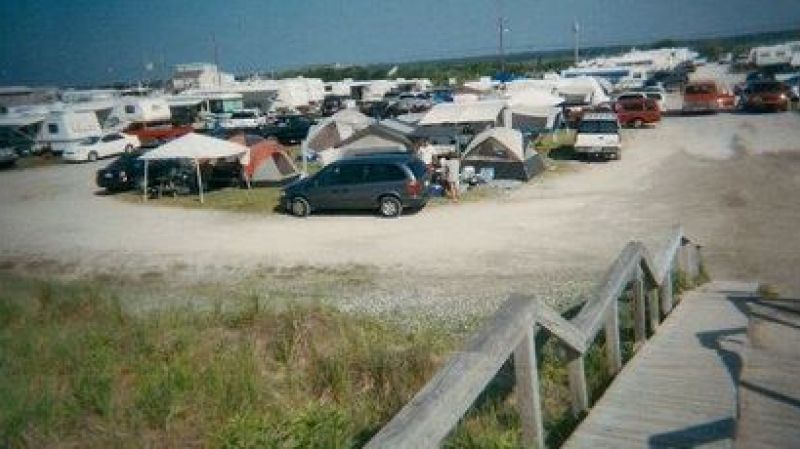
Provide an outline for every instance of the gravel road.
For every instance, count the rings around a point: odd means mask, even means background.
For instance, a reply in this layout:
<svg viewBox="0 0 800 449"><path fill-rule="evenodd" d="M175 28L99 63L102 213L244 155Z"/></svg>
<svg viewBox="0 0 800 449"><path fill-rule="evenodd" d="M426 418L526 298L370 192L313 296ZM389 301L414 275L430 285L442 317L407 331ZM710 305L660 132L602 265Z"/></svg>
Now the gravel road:
<svg viewBox="0 0 800 449"><path fill-rule="evenodd" d="M368 288L342 295L340 307L388 313L419 313L437 316L483 314L492 310L510 291L529 291L560 305L576 301L592 285L628 240L636 238L656 247L672 225L680 222L704 249L713 277L751 279L772 283L787 295L800 295L800 202L800 113L756 115L730 114L667 118L655 129L625 130L622 160L608 163L570 163L568 170L540 178L503 198L477 203L432 207L394 221L365 216L314 216L304 221L281 215L265 216L132 205L98 194L92 175L105 162L0 172L0 264L7 269L41 269L73 274L96 273L159 273L214 282L240 278L253 271L291 267L368 267L373 280Z"/></svg>

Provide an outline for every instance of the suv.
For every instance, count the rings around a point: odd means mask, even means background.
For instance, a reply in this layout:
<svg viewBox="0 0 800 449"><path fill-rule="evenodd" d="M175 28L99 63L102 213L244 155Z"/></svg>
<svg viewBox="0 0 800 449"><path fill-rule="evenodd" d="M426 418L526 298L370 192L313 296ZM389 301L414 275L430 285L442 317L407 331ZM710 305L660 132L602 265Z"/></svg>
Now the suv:
<svg viewBox="0 0 800 449"><path fill-rule="evenodd" d="M284 188L281 192L281 208L299 217L308 216L312 211L341 209L360 210L376 209L383 217L395 217L400 216L404 208L418 209L424 207L428 199L427 187L429 179L426 165L418 157L405 153L377 154L344 158L330 164L314 175L297 181Z"/></svg>
<svg viewBox="0 0 800 449"><path fill-rule="evenodd" d="M640 128L646 124L653 124L661 121L661 111L658 104L655 100L640 96L636 97L634 93L619 97L614 107L619 123L624 126L632 126L635 128Z"/></svg>
<svg viewBox="0 0 800 449"><path fill-rule="evenodd" d="M736 106L736 97L728 89L717 82L712 80L698 81L689 83L684 90L682 112L714 112L726 110L727 111L733 110Z"/></svg>
<svg viewBox="0 0 800 449"><path fill-rule="evenodd" d="M578 126L574 152L588 156L601 157L612 159L620 159L621 155L621 141L619 131L619 123L616 115L612 113L586 113Z"/></svg>
<svg viewBox="0 0 800 449"><path fill-rule="evenodd" d="M743 93L742 102L743 109L757 111L765 110L780 111L785 111L789 110L791 90L784 84L777 81L758 81L748 84Z"/></svg>

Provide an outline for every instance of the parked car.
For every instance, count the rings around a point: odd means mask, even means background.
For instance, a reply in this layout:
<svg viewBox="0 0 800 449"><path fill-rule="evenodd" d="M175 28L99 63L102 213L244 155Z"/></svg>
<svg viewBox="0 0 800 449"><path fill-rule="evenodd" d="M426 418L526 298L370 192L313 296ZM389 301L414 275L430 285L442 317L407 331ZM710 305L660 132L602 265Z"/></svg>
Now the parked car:
<svg viewBox="0 0 800 449"><path fill-rule="evenodd" d="M15 164L19 156L18 155L16 150L12 147L4 147L0 149L0 167L9 167Z"/></svg>
<svg viewBox="0 0 800 449"><path fill-rule="evenodd" d="M433 102L428 94L424 93L413 93L409 92L407 93L403 93L399 95L396 105L396 109L402 113L410 112L411 113L426 111L432 107Z"/></svg>
<svg viewBox="0 0 800 449"><path fill-rule="evenodd" d="M583 117L577 129L576 139L574 148L576 153L586 156L599 157L610 159L621 159L621 139L619 131L620 126L617 116L612 113L587 113Z"/></svg>
<svg viewBox="0 0 800 449"><path fill-rule="evenodd" d="M645 125L658 123L661 119L662 115L658 104L655 100L644 97L639 97L627 96L616 102L614 107L619 123L623 126L632 126L635 128L640 128Z"/></svg>
<svg viewBox="0 0 800 449"><path fill-rule="evenodd" d="M125 129L124 133L129 135L136 136L141 145L145 147L154 147L171 140L189 133L194 130L191 125L177 126L173 126L169 121L164 122L141 123L134 123Z"/></svg>
<svg viewBox="0 0 800 449"><path fill-rule="evenodd" d="M356 101L348 96L332 95L327 95L323 100L320 110L322 116L328 117L345 108L354 106Z"/></svg>
<svg viewBox="0 0 800 449"><path fill-rule="evenodd" d="M688 74L684 71L657 71L644 83L644 87L655 87L659 86L663 88L668 92L673 92L681 90L689 81Z"/></svg>
<svg viewBox="0 0 800 449"><path fill-rule="evenodd" d="M98 187L106 189L109 192L114 192L130 190L137 186L143 180L144 162L138 158L143 153L140 151L135 151L121 155L107 166L101 169L96 172L96 183ZM162 161L153 161L149 163L148 172L153 174L153 180L160 172L160 168L163 164Z"/></svg>
<svg viewBox="0 0 800 449"><path fill-rule="evenodd" d="M276 117L274 121L266 125L259 128L258 134L265 138L274 137L284 144L288 144L297 143L304 139L308 134L309 128L313 125L313 121L305 116L295 115L285 115Z"/></svg>
<svg viewBox="0 0 800 449"><path fill-rule="evenodd" d="M792 101L796 101L800 100L800 75L794 75L784 81L784 84L790 89L791 93L791 97Z"/></svg>
<svg viewBox="0 0 800 449"><path fill-rule="evenodd" d="M243 109L232 112L229 116L220 121L220 126L225 129L251 129L266 125L266 118L258 109Z"/></svg>
<svg viewBox="0 0 800 449"><path fill-rule="evenodd" d="M783 83L776 81L757 81L751 83L744 89L741 102L743 109L754 111L788 111L790 103L791 90Z"/></svg>
<svg viewBox="0 0 800 449"><path fill-rule="evenodd" d="M659 109L662 113L667 111L666 102L666 95L662 88L642 88L624 92L617 96L616 101L623 101L633 99L650 99L656 102Z"/></svg>
<svg viewBox="0 0 800 449"><path fill-rule="evenodd" d="M734 93L737 95L742 95L747 86L751 83L759 81L772 81L776 80L775 75L772 71L768 70L759 70L748 73L746 77L744 82L737 84L734 88Z"/></svg>
<svg viewBox="0 0 800 449"><path fill-rule="evenodd" d="M93 161L131 151L141 146L137 137L121 133L111 133L101 136L90 137L79 142L69 144L65 146L62 155L63 159L69 161Z"/></svg>
<svg viewBox="0 0 800 449"><path fill-rule="evenodd" d="M166 160L152 160L148 162L148 191L152 193L173 194L183 194L196 193L197 189L196 169L193 162L185 159L170 159ZM138 158L144 153L138 150L130 153L123 154L106 167L96 171L96 185L110 192L116 192L136 189L140 191L144 189L144 161ZM201 170L204 189L235 186L240 184L240 178L241 168L238 161L232 162L218 161L214 164L206 163L201 164Z"/></svg>
<svg viewBox="0 0 800 449"><path fill-rule="evenodd" d="M429 173L424 162L415 156L404 153L356 156L342 159L330 164L314 175L297 181L284 188L281 192L281 207L292 214L301 217L306 216L315 211L340 209L361 210L376 210L384 217L397 217L407 208L416 209L424 207L428 200Z"/></svg>
<svg viewBox="0 0 800 449"><path fill-rule="evenodd" d="M716 81L712 80L690 82L684 89L682 110L685 112L708 112L729 111L735 109L737 103L735 95L724 86Z"/></svg>

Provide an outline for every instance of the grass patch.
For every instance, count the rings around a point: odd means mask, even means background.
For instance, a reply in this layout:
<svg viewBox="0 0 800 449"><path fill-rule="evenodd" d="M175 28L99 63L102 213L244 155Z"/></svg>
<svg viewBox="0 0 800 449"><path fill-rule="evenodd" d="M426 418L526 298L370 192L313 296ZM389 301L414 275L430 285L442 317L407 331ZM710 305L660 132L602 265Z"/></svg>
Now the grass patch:
<svg viewBox="0 0 800 449"><path fill-rule="evenodd" d="M260 187L251 189L226 188L204 192L204 203L200 203L199 196L195 195L179 196L166 196L159 198L152 198L147 200L147 204L195 209L217 210L269 214L274 213L279 203L280 187ZM116 195L124 201L134 203L144 203L141 195L131 192L127 192Z"/></svg>
<svg viewBox="0 0 800 449"><path fill-rule="evenodd" d="M428 326L413 329L375 318L347 314L319 304L323 297L275 301L270 294L251 290L233 291L210 285L184 286L180 288L222 298L212 307L198 309L182 306L150 308L132 313L123 308L135 295L122 300L114 278L67 281L43 281L0 274L0 398L0 447L54 446L99 447L168 447L189 445L216 448L272 447L283 448L353 448L362 446L417 393L447 359L448 352L460 346L463 335ZM449 448L521 448L520 425L515 396L513 361L508 361L443 445ZM580 421L571 414L566 359L559 343L542 332L536 338L547 442L553 447L563 442ZM329 277L362 285L371 275L364 267L317 268L301 266L267 273L273 279L318 278L326 286ZM590 398L597 400L610 381L602 331L585 357ZM626 360L629 356L630 326L623 300L621 314ZM167 282L160 279L148 288Z"/></svg>
<svg viewBox="0 0 800 449"><path fill-rule="evenodd" d="M85 281L55 283L2 277L0 281L0 411L0 448L61 445L83 447L201 446L210 447L359 447L430 378L453 341L434 331L412 333L373 319L349 316L323 306L287 306L280 309L259 307L256 297L227 298L236 305L206 312L178 308L134 316L123 312L117 299L100 285Z"/></svg>
<svg viewBox="0 0 800 449"><path fill-rule="evenodd" d="M564 129L541 135L537 140L535 144L536 149L541 155L552 158L551 153L555 154L558 150L574 146L576 138L576 130Z"/></svg>

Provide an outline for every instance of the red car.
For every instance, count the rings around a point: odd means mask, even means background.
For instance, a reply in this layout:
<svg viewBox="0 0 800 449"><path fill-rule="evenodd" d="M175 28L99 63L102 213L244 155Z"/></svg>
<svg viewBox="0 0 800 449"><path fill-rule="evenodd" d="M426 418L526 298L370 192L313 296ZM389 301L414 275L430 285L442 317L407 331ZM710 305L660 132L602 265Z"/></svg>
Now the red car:
<svg viewBox="0 0 800 449"><path fill-rule="evenodd" d="M707 112L730 111L736 108L736 96L726 87L714 80L694 81L685 86L683 98L683 112Z"/></svg>
<svg viewBox="0 0 800 449"><path fill-rule="evenodd" d="M742 102L744 109L748 110L761 111L767 110L776 111L785 111L789 110L791 92L789 88L781 82L775 81L758 81L750 83L744 90Z"/></svg>
<svg viewBox="0 0 800 449"><path fill-rule="evenodd" d="M150 123L138 122L129 126L124 132L128 134L137 136L142 146L147 147L155 146L161 143L171 140L189 133L193 131L193 127L189 125L181 126L174 126L169 122L152 122Z"/></svg>
<svg viewBox="0 0 800 449"><path fill-rule="evenodd" d="M654 99L636 98L630 98L615 102L614 110L621 125L626 126L632 126L636 128L640 128L645 125L658 123L661 119L662 115L658 104Z"/></svg>

